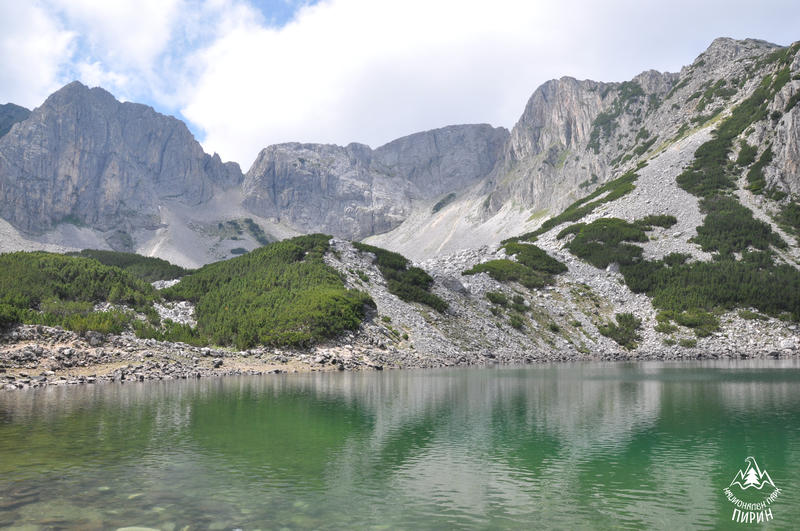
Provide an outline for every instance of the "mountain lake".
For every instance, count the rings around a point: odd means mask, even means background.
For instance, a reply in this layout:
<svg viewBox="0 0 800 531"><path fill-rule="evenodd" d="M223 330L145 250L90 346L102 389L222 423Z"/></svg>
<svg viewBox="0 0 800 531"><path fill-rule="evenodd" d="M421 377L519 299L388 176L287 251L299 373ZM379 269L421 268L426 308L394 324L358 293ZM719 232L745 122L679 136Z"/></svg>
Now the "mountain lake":
<svg viewBox="0 0 800 531"><path fill-rule="evenodd" d="M0 393L0 527L27 529L110 529L133 527L168 530L203 529L642 529L747 528L763 519L768 529L795 529L800 517L800 360L759 360L704 362L587 363L350 373L313 373L146 383L67 386Z"/></svg>

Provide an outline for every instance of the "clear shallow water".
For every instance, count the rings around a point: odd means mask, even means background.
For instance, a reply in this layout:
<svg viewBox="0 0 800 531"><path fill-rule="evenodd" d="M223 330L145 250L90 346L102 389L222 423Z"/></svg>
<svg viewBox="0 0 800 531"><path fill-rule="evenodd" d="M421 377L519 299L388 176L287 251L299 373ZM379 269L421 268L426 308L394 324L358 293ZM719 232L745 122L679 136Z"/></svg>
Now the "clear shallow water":
<svg viewBox="0 0 800 531"><path fill-rule="evenodd" d="M581 364L502 368L293 375L47 389L0 394L0 527L20 526L92 529L141 526L163 529L315 529L548 528L571 529L626 528L747 528L731 521L733 507L722 493L749 456L754 456L783 492L772 506L771 529L796 528L800 516L800 365L797 361L706 363Z"/></svg>

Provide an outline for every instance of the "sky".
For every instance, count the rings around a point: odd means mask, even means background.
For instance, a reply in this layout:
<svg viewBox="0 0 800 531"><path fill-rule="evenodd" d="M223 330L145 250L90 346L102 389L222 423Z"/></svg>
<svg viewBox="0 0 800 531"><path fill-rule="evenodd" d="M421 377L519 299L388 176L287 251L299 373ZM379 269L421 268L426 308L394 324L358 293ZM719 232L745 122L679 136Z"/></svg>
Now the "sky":
<svg viewBox="0 0 800 531"><path fill-rule="evenodd" d="M284 142L363 143L376 147L401 136L450 124L483 123L512 128L533 91L546 80L565 76L602 81L624 81L647 69L674 72L693 61L716 37L757 38L784 45L800 40L800 4L795 0L661 0L551 0L0 0L0 103L11 102L31 108L40 105L49 94L73 80L107 89L120 100L144 103L185 121L206 150L248 168L263 146Z"/></svg>

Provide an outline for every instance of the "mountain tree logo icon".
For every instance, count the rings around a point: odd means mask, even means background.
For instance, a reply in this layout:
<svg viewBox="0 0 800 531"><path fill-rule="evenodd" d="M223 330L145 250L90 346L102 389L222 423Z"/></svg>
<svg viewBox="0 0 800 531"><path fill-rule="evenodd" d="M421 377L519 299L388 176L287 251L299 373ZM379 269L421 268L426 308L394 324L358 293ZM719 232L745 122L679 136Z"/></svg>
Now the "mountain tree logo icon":
<svg viewBox="0 0 800 531"><path fill-rule="evenodd" d="M745 459L747 465L743 472L741 468L728 486L738 485L742 490L746 490L752 488L759 490L768 485L774 489L776 488L769 474L766 470L761 470L754 457L750 456Z"/></svg>

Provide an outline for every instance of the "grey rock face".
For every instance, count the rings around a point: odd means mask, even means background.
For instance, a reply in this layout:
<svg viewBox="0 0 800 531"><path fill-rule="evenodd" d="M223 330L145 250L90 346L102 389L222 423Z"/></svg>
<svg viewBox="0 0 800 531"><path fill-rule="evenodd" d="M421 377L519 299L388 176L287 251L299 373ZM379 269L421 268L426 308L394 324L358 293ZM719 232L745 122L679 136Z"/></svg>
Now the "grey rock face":
<svg viewBox="0 0 800 531"><path fill-rule="evenodd" d="M556 197L566 186L556 186L557 182L567 179L575 181L572 186L597 174L600 181L606 175L606 164L603 158L585 153L593 123L598 114L606 109L610 102L607 96L610 86L592 81L580 81L567 77L556 80L551 80L539 87L530 98L520 119L512 130L502 164L487 189L489 193L489 213L494 213L510 200L537 207L558 203ZM576 155L582 158L583 168L577 168L575 164Z"/></svg>
<svg viewBox="0 0 800 531"><path fill-rule="evenodd" d="M29 116L31 111L25 108L9 102L8 104L0 105L0 137L4 136L16 123L23 121Z"/></svg>
<svg viewBox="0 0 800 531"><path fill-rule="evenodd" d="M293 143L270 146L262 151L246 176L243 186L245 206L258 215L287 222L302 230L327 232L337 236L356 239L390 230L400 224L411 213L411 200L434 198L444 193L462 190L487 175L498 162L508 135L507 130L486 125L461 125L416 134L396 140L375 150L360 144L344 146Z"/></svg>
<svg viewBox="0 0 800 531"><path fill-rule="evenodd" d="M602 183L612 175L611 162L623 146L607 141L617 132L635 130L636 113L643 113L654 99L662 98L674 83L678 75L648 71L625 83L603 83L587 80L580 81L569 77L548 81L537 89L531 97L520 119L512 130L503 161L487 186L489 214L494 213L510 201L535 209L559 210L575 199L569 195L582 183ZM596 125L601 115L609 118L609 128L600 130Z"/></svg>
<svg viewBox="0 0 800 531"><path fill-rule="evenodd" d="M588 141L594 119L606 105L604 95L608 85L592 81L581 81L568 77L557 80L550 80L538 88L530 98L520 119L512 131L508 157L512 161L522 161L548 151L553 147L568 149L585 146Z"/></svg>
<svg viewBox="0 0 800 531"><path fill-rule="evenodd" d="M460 189L487 175L496 165L505 147L510 132L503 128L493 128L487 124L452 126L415 134L395 140L375 150L373 159L376 167L392 175L396 175L413 185L413 192L421 198L431 198Z"/></svg>
<svg viewBox="0 0 800 531"><path fill-rule="evenodd" d="M787 111L787 107L800 91L800 79L795 79L795 74L778 95L770 108L770 112L784 113L775 126L775 140L772 146L774 156L772 167L766 171L767 184L796 196L800 195L800 103L796 103ZM789 70L794 73L800 72L800 53L794 59Z"/></svg>
<svg viewBox="0 0 800 531"><path fill-rule="evenodd" d="M100 230L123 229L151 226L159 222L158 203L164 199L174 199L190 205L196 205L210 198L216 186L229 187L240 183L242 175L236 163L223 164L219 157L206 155L182 121L158 113L144 105L119 102L109 93L99 88L90 89L74 81L52 95L25 120L0 139L0 215L21 230L35 232L45 231L64 219Z"/></svg>

